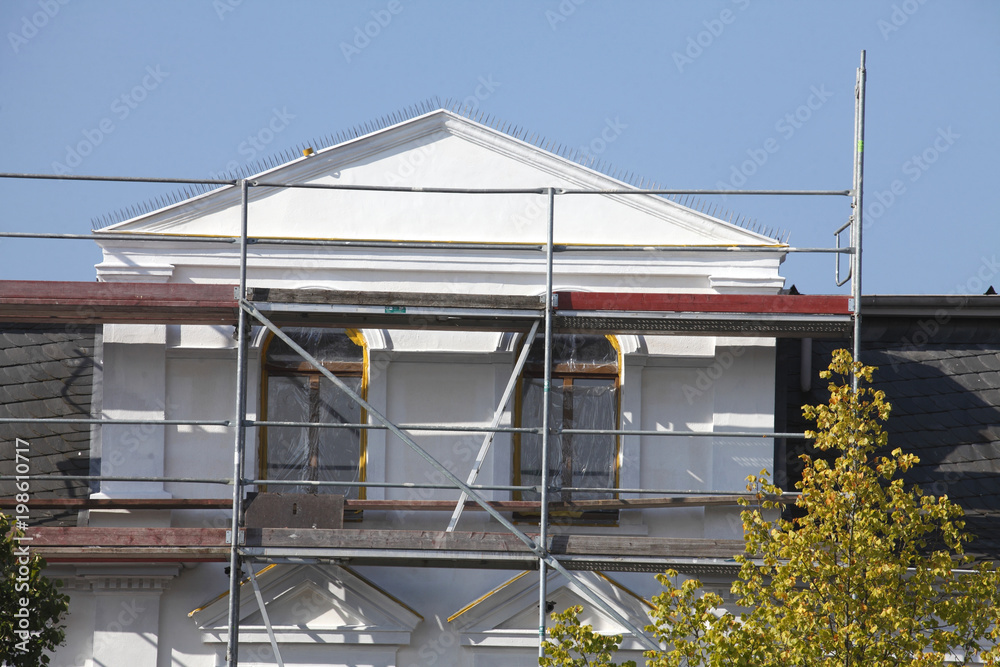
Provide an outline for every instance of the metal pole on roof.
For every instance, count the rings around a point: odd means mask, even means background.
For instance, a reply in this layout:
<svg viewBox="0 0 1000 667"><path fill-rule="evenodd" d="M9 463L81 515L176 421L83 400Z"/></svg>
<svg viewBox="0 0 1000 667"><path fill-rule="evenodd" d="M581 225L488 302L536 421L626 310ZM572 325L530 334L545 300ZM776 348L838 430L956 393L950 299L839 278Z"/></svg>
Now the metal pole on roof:
<svg viewBox="0 0 1000 667"><path fill-rule="evenodd" d="M852 277L852 286L854 323L853 336L853 358L855 362L860 362L861 350L862 241L863 215L864 130L866 70L865 66L866 52L862 49L857 74L855 109L855 149L853 183L854 223L852 229L852 244L854 251ZM859 381L857 376L852 376L852 388L857 392Z"/></svg>
<svg viewBox="0 0 1000 667"><path fill-rule="evenodd" d="M553 279L554 211L555 191L552 187L547 190L548 202L548 213L546 247L546 272L544 330L544 372L543 379L540 481L540 498L539 545L543 548L547 542L548 520L548 451L550 443L550 423L552 344ZM539 641L538 656L544 658L544 645L546 638L547 612L547 583L546 560L540 557L539 564Z"/></svg>
<svg viewBox="0 0 1000 667"><path fill-rule="evenodd" d="M234 450L232 519L231 524L230 575L227 650L226 658L228 667L238 667L239 603L241 574L240 570L239 533L242 510L244 456L245 452L246 392L246 344L248 337L247 316L244 310L240 308L237 327L237 353L235 422L236 426ZM239 284L237 298L242 298L246 294L248 217L248 183L245 179L240 181L241 197L241 218Z"/></svg>

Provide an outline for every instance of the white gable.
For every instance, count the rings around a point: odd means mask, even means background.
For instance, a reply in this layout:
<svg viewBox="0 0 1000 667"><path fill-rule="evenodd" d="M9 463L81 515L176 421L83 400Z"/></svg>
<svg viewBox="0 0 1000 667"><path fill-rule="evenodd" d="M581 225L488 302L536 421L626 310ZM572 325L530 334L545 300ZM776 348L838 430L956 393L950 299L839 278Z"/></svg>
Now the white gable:
<svg viewBox="0 0 1000 667"><path fill-rule="evenodd" d="M372 626L371 620L337 602L330 594L327 587L310 580L281 595L267 606L269 618L280 627L293 625L308 614L308 627L337 628L359 628ZM264 627L263 616L259 610L240 621L247 627Z"/></svg>
<svg viewBox="0 0 1000 667"><path fill-rule="evenodd" d="M422 619L417 613L350 569L342 566L303 565L299 566L273 566L261 571L257 578L272 627L279 643L293 643L387 645L408 645L412 631ZM223 643L227 641L228 596L222 596L190 614L202 632L205 643ZM249 584L243 584L240 600L240 642L264 643L268 641L266 630L255 595Z"/></svg>
<svg viewBox="0 0 1000 667"><path fill-rule="evenodd" d="M488 244L520 243L545 244L548 216L548 187L590 191L631 187L576 163L442 109L438 110L276 167L255 177L257 182L478 189L536 189L532 194L470 194L249 187L248 229L250 236L353 241L401 241L487 244L477 249L449 246L439 249L361 246L254 244L249 247L248 276L251 285L392 291L446 291L537 295L544 283L545 253ZM554 269L555 290L656 291L776 293L784 284L778 272L785 248L771 239L653 195L565 194L555 196L554 238L561 248ZM97 274L103 281L237 282L240 250L235 243L112 240L107 233L130 233L238 237L241 215L239 187L225 187L95 232L104 255ZM774 252L691 249L698 246L760 245ZM636 250L585 251L589 245L635 246Z"/></svg>
<svg viewBox="0 0 1000 667"><path fill-rule="evenodd" d="M258 175L258 181L355 185L466 188L627 188L624 184L581 165L444 110L439 110L392 127L318 152ZM547 215L546 194L455 194L250 188L249 230L250 236L286 236L306 238L504 243L517 242L544 243ZM772 240L653 195L567 195L556 198L556 243L661 245L774 244ZM211 192L101 231L210 235L238 235L240 222L239 191L234 187Z"/></svg>
<svg viewBox="0 0 1000 667"><path fill-rule="evenodd" d="M463 645L500 648L537 648L538 636L538 574L527 570L451 616L449 622L459 634ZM548 575L546 600L553 605L552 613L562 612L570 606L581 605L585 609L580 616L581 623L589 624L600 634L623 634L622 650L643 650L642 645L629 635L628 630L605 612L591 603L579 583L569 581L556 571ZM611 578L596 572L576 572L575 575L612 608L638 628L643 628L651 622L647 612L649 603L629 591Z"/></svg>

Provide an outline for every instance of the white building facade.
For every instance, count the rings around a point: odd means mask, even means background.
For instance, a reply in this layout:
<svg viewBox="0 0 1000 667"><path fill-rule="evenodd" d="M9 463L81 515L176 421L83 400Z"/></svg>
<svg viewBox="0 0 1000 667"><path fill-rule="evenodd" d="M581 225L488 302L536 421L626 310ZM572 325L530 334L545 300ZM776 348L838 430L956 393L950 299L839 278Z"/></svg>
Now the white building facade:
<svg viewBox="0 0 1000 667"><path fill-rule="evenodd" d="M623 183L443 109L314 153L254 177L262 182L425 188L537 190L533 193L418 192L256 187L249 189L248 236L364 242L340 245L250 244L247 285L301 290L541 297L545 292L549 188L555 188L553 290L576 292L774 295L782 288L783 246L771 239L653 195L567 194L563 190L621 190ZM547 467L555 485L595 491L553 492L553 500L614 498L605 488L656 490L654 495L743 492L746 476L773 467L773 440L724 437L727 431L774 431L774 339L711 335L557 334L554 340L553 423L565 428L704 431L716 437L580 436L556 438ZM468 667L534 664L538 638L538 572L408 566L356 566L342 560L252 564L285 665L442 665ZM226 664L228 581L223 562L191 562L54 565L72 595L67 642L53 657L52 665L206 667ZM291 334L392 422L411 425L488 426L502 400L525 333L440 328L312 328L304 323ZM185 420L234 419L236 346L232 327L181 324L105 324L101 338L94 411L106 418ZM239 245L219 241L240 235L240 188L228 186L94 233L104 253L96 277L103 282L233 284L239 280ZM444 477L386 430L258 426L247 430L246 479L443 483ZM226 426L146 426L95 430L91 458L99 475L222 479L232 477L234 429ZM254 420L357 423L372 419L259 325L248 340L247 417ZM740 539L738 506L599 511L558 519L552 533L637 537ZM575 582L550 573L548 598L555 611L582 602L585 620L610 633L623 631L617 621L588 602L588 590L641 628L656 584L651 573L579 572ZM501 432L494 438L476 482L495 487L535 484L541 467L537 443L530 434ZM223 510L90 511L87 526L229 528L230 513ZM103 481L95 498L228 498L231 486L192 483ZM465 479L483 442L483 433L413 431L413 438L458 477ZM345 529L443 531L449 511L368 510L346 513ZM277 665L256 596L247 584L241 597L240 665ZM535 346L502 417L501 426L540 426L540 346ZM320 491L368 500L456 500L457 490L377 486L321 487ZM457 526L461 531L504 532L486 512L466 511ZM532 493L497 489L482 492L490 500L536 500ZM531 513L509 516L527 532L538 531ZM158 241L101 238L111 234L158 234ZM205 242L171 241L170 235L203 236ZM626 638L627 655L639 657L640 644ZM266 491L310 492L306 485Z"/></svg>

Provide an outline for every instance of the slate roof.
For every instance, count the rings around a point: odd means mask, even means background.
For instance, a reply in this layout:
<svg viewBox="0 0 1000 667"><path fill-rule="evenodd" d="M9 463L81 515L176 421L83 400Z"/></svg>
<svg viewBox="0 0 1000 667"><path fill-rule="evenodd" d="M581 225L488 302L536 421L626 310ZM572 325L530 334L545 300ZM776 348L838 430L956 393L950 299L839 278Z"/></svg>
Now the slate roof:
<svg viewBox="0 0 1000 667"><path fill-rule="evenodd" d="M922 316L917 313L900 316L871 316L862 318L862 362L879 367L873 380L876 387L885 391L893 409L886 426L891 447L899 446L920 456L920 462L909 475L909 480L935 495L946 494L965 508L967 529L976 536L968 551L991 558L1000 558L1000 317L967 317L942 315L931 302ZM800 405L824 403L827 397L826 382L816 375L828 366L833 349L850 346L849 340L812 340L811 388L803 393L800 384L800 364L803 347L799 340L781 340L778 344L776 429L801 432L810 426L802 417ZM784 464L790 489L802 466L797 459L805 445L788 440L783 457L780 443L775 467Z"/></svg>
<svg viewBox="0 0 1000 667"><path fill-rule="evenodd" d="M93 390L95 326L10 324L0 323L0 416L18 418L90 417ZM77 425L11 424L0 424L0 439L4 453L0 460L0 475L15 474L14 446L17 438L28 442L30 475L56 474L85 475L90 473L90 427ZM85 481L31 481L30 498L87 497L90 489ZM31 510L29 514L31 525L76 525L76 512ZM13 481L0 481L0 497L12 498L14 493Z"/></svg>

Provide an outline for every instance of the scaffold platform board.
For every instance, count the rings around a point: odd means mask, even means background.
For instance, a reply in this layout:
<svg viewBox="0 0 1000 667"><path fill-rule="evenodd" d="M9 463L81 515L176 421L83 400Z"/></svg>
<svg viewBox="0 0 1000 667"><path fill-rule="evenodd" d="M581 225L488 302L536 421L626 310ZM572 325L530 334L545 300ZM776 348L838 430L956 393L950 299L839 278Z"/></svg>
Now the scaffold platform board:
<svg viewBox="0 0 1000 667"><path fill-rule="evenodd" d="M606 333L712 335L778 337L832 337L849 335L853 324L851 297L841 295L714 294L609 292L591 293L562 291L553 293L553 330L562 333ZM544 316L544 297L538 296L350 291L248 287L245 299L279 326L329 326L363 328L407 328L512 331L524 331ZM0 281L0 322L97 324L107 323L235 325L240 305L236 286L224 284L177 284L22 281Z"/></svg>
<svg viewBox="0 0 1000 667"><path fill-rule="evenodd" d="M245 557L275 562L283 559L328 560L355 565L397 565L411 567L455 567L501 569L538 569L538 556L515 535L509 533L411 530L247 528L241 531L239 552ZM228 561L231 547L231 531L215 528L45 527L27 529L33 550L51 563L162 562ZM742 540L555 534L545 538L545 551L559 560L567 569L658 572L669 567L692 570L709 568L730 569L737 567L734 556L745 552ZM527 534L536 541L538 534Z"/></svg>

